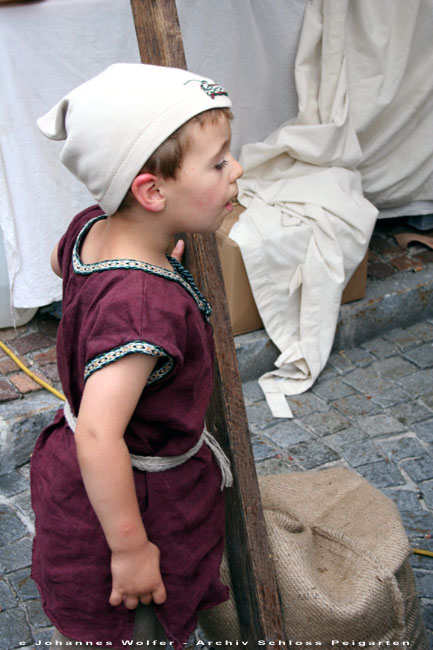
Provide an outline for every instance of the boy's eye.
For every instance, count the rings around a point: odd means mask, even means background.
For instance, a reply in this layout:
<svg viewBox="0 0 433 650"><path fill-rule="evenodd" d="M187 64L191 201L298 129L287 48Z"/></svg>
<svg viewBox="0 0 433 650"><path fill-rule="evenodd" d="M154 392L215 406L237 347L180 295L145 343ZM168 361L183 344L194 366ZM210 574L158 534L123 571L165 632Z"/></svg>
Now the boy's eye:
<svg viewBox="0 0 433 650"><path fill-rule="evenodd" d="M224 168L228 163L228 160L224 160L219 163L215 165L216 169L220 170Z"/></svg>

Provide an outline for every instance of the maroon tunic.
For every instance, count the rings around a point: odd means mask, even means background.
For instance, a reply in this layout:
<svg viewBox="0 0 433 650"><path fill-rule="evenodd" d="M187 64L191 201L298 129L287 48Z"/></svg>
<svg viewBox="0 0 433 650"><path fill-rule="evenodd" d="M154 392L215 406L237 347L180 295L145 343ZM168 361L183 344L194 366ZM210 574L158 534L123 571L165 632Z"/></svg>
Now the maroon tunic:
<svg viewBox="0 0 433 650"><path fill-rule="evenodd" d="M213 379L213 344L211 328L208 322L209 306L196 288L191 277L176 260L170 259L175 268L173 272L141 262L120 260L84 265L80 259L80 245L95 219L104 218L97 205L76 216L59 245L59 262L63 277L63 316L58 330L57 351L59 374L65 394L74 412L78 412L86 378L105 365L131 353L153 354L159 358L125 433L125 440L130 451L134 454L168 456L183 454L197 442L202 432L205 412L211 395ZM112 643L113 648L122 648L122 641L132 640L135 613L122 606L112 607L108 602L111 589L110 552L101 527L86 494L77 460L74 435L66 423L61 410L38 439L31 462L32 499L36 522L32 575L38 585L46 614L63 634L81 641ZM203 445L197 454L183 465L165 472L147 473L134 470L134 478L141 512L148 537L161 550L161 570L167 593L167 601L155 609L169 639L179 649L196 625L196 611L218 605L228 598L228 589L219 581L219 568L223 550L224 510L220 471L207 445Z"/></svg>

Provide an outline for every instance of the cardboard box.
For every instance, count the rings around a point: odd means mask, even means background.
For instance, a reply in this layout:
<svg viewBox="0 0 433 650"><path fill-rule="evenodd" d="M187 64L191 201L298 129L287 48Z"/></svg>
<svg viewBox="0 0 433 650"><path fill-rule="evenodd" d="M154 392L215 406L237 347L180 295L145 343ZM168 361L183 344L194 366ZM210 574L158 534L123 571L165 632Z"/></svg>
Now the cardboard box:
<svg viewBox="0 0 433 650"><path fill-rule="evenodd" d="M246 208L235 204L232 212L225 219L222 225L216 233L217 244L221 262L227 298L228 307L231 319L233 335L241 334L261 329L263 325L254 300L239 247L228 235L233 225L238 220L240 213ZM365 257L352 276L342 295L342 304L363 298L365 294L367 271L368 252Z"/></svg>

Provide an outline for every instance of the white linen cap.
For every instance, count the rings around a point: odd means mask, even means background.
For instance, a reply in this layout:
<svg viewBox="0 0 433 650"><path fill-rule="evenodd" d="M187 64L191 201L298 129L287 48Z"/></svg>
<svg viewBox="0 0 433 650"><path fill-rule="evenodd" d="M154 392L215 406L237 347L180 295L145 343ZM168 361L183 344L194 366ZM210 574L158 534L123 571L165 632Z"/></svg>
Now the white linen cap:
<svg viewBox="0 0 433 650"><path fill-rule="evenodd" d="M173 132L192 117L209 109L231 107L231 102L225 90L209 79L184 70L143 64L118 63L110 66L103 72L72 90L46 114L37 120L37 125L44 135L55 140L66 140L60 155L61 161L87 188L107 215L114 214L139 171L150 156Z"/></svg>

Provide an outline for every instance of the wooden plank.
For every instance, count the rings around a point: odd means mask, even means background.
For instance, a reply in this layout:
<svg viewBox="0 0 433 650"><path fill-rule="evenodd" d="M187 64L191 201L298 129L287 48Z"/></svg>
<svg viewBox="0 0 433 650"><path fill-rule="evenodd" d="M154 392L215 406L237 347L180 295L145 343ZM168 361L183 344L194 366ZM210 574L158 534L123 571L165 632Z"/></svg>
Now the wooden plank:
<svg viewBox="0 0 433 650"><path fill-rule="evenodd" d="M272 559L267 536L259 492L231 326L226 301L222 274L215 236L211 235L187 235L186 241L185 265L190 269L198 285L213 307L212 323L214 330L216 357L215 388L206 419L208 428L216 436L230 458L235 482L234 486L226 492L227 546L229 550L228 556L233 582L233 589L241 625L241 639L255 645L259 638L271 642L285 639L280 606ZM142 62L182 68L186 67L183 45L177 15L175 0L131 0Z"/></svg>

